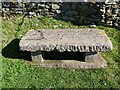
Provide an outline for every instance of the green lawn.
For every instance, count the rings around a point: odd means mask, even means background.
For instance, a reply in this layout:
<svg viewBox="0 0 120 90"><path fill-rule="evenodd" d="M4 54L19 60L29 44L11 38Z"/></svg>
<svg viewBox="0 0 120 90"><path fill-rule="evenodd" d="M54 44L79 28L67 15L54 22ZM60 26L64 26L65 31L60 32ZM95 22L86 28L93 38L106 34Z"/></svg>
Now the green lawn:
<svg viewBox="0 0 120 90"><path fill-rule="evenodd" d="M117 29L108 27L100 26L96 27L104 30L110 38L113 44L114 48L112 51L102 53L102 55L106 60L108 67L104 69L83 69L77 70L79 69L73 69L49 68L45 68L31 67L25 64L24 65L25 60L29 60L30 56L29 53L25 52L24 53L19 51L19 39L30 29L43 29L41 28L48 29L55 29L74 28L85 28L89 26L76 26L69 22L66 22L45 17L41 17L41 19L34 18L30 19L25 17L23 20L21 16L18 16L10 20L2 20L1 18L2 28L2 57L0 61L1 61L2 65L2 87L5 88L47 88L51 87L56 88L102 88L119 88L120 86L120 78L119 80L120 74L120 68L119 70L120 62L120 53L118 53L118 47L120 44L120 38L118 34L120 31Z"/></svg>

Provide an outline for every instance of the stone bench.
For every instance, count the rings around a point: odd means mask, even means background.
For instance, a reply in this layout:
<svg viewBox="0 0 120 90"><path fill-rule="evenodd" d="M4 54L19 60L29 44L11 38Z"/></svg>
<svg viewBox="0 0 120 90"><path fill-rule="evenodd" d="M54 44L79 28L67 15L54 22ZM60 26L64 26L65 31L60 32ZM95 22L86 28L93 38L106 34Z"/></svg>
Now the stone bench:
<svg viewBox="0 0 120 90"><path fill-rule="evenodd" d="M25 36L22 37L19 44L20 48L20 50L25 51L30 51L33 62L35 62L39 61L43 62L42 51L48 51L46 52L57 50L55 51L62 52L66 52L64 51L71 52L81 52L85 53L85 62L95 62L93 61L97 60L98 53L103 51L105 52L111 50L112 50L113 47L111 42L109 38L105 33L104 30L97 29L93 28L86 28L84 29L69 29L47 30L44 29L40 30L31 30L26 33Z"/></svg>

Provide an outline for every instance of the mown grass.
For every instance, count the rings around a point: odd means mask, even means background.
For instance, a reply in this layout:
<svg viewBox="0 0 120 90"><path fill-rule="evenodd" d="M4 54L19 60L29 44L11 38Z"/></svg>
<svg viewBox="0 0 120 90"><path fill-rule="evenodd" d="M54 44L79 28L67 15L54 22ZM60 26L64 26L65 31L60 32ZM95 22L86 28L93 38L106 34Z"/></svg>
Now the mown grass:
<svg viewBox="0 0 120 90"><path fill-rule="evenodd" d="M26 18L26 16L23 20L21 15L10 20L2 20L2 55L1 59L2 67L2 88L119 88L120 84L120 78L119 80L120 74L120 68L119 70L120 62L120 55L118 52L118 47L120 44L120 38L118 34L120 31L117 29L108 27L100 26L96 27L104 30L110 38L113 44L114 48L112 51L102 53L102 55L106 60L108 67L104 69L79 69L81 70L75 69L71 69L51 68L45 68L33 67L29 66L24 63L26 59L18 58L26 55L24 55L20 53L24 53L19 51L19 40L27 31L31 29L55 29L74 28L85 28L89 26L76 26L71 23L53 19L54 18L41 17L40 19L34 18ZM12 46L5 49L14 40L18 40L12 44ZM25 56L28 57L30 56Z"/></svg>

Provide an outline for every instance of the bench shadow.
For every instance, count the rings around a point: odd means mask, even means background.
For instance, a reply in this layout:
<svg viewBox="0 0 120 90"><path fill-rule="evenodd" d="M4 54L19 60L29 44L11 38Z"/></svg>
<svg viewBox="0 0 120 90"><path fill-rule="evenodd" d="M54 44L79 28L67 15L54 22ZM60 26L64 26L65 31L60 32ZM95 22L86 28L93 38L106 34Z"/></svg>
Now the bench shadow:
<svg viewBox="0 0 120 90"><path fill-rule="evenodd" d="M32 61L31 57L30 52L26 51L20 51L19 44L20 39L15 39L11 41L7 46L2 49L2 56L6 57L7 58L18 59L22 59L26 61ZM71 60L84 61L84 53L76 52L58 52L54 50L55 51L45 52L47 51L42 51L43 57L45 60Z"/></svg>
<svg viewBox="0 0 120 90"><path fill-rule="evenodd" d="M11 41L7 46L2 49L2 56L6 57L7 58L18 59L22 59L26 60L31 61L30 52L22 51L20 51L19 47L19 43L20 39L15 39Z"/></svg>
<svg viewBox="0 0 120 90"><path fill-rule="evenodd" d="M84 61L85 57L85 53L81 52L66 52L68 51L63 52L59 52L54 50L55 51L50 51L48 52L44 51L42 52L43 56L44 59L47 60L73 60L80 61Z"/></svg>

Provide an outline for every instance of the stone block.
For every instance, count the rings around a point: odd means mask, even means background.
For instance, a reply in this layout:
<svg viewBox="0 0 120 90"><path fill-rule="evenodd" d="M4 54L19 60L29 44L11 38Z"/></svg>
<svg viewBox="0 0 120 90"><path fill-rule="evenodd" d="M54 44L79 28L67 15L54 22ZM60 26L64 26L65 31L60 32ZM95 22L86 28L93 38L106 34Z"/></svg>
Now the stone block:
<svg viewBox="0 0 120 90"><path fill-rule="evenodd" d="M71 52L96 52L107 51L112 50L113 46L112 47L112 43L109 38L105 33L103 30L92 28L86 28L84 29L67 29L59 30L61 29L55 30L43 30L45 29L39 30L31 30L28 32L26 34L20 41L20 49L24 51L29 51L33 52L38 51L48 51L57 50L58 52L62 52L66 51Z"/></svg>
<svg viewBox="0 0 120 90"><path fill-rule="evenodd" d="M86 52L85 55L85 62L95 62L97 59L98 53L96 52Z"/></svg>
<svg viewBox="0 0 120 90"><path fill-rule="evenodd" d="M52 9L60 9L60 6L57 4L52 4Z"/></svg>
<svg viewBox="0 0 120 90"><path fill-rule="evenodd" d="M31 57L34 63L35 62L43 62L43 59L41 51L37 51L35 52L31 52Z"/></svg>

